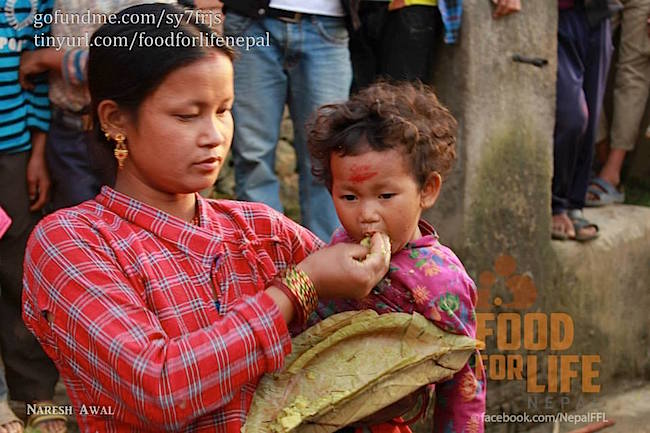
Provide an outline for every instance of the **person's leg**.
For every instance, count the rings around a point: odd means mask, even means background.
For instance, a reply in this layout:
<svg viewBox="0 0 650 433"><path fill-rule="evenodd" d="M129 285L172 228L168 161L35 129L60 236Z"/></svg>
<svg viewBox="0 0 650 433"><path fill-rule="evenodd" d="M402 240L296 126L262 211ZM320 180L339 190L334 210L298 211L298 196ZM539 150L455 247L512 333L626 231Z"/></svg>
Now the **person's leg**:
<svg viewBox="0 0 650 433"><path fill-rule="evenodd" d="M58 379L58 373L52 361L48 358L35 338L26 328L21 318L23 261L26 242L41 213L29 212L29 198L26 182L26 168L29 156L28 151L16 154L0 155L0 205L12 219L12 224L0 241L0 333L0 345L2 349L2 357L5 365L7 385L12 399L29 402L51 400L54 394L54 388Z"/></svg>
<svg viewBox="0 0 650 433"><path fill-rule="evenodd" d="M382 37L382 55L380 69L382 75L398 80L406 80L410 81L419 80L425 83L431 83L432 66L437 37L442 24L438 7L416 5L402 8L388 13L387 21Z"/></svg>
<svg viewBox="0 0 650 433"><path fill-rule="evenodd" d="M101 187L101 182L91 163L89 144L89 132L77 129L65 123L61 118L54 114L47 140L46 149L46 157L52 183L51 198L51 205L54 210L75 205L93 198L98 194Z"/></svg>
<svg viewBox="0 0 650 433"><path fill-rule="evenodd" d="M352 74L348 46L348 35L343 18L313 16L302 20L299 24L289 26L290 48L295 59L288 66L290 81L289 107L294 127L294 147L296 151L299 175L300 199L302 223L319 237L327 241L339 223L330 194L325 186L315 180L311 173L311 161L307 149L305 123L318 107L324 104L343 101L348 98Z"/></svg>
<svg viewBox="0 0 650 433"><path fill-rule="evenodd" d="M224 33L229 36L266 36L266 31L270 32L270 46L262 46L254 47L249 50L240 50L234 64L235 100L233 108L234 125L233 150L233 158L235 174L235 193L237 198L242 200L262 202L282 212L282 205L279 198L279 183L275 170L275 153L280 131L280 125L287 93L287 80L284 70L284 46L283 23L269 18L258 21L230 12L227 16L224 25Z"/></svg>
<svg viewBox="0 0 650 433"><path fill-rule="evenodd" d="M382 55L380 67L382 75L392 79L413 81L419 80L425 83L431 83L431 70L434 58L437 36L440 32L442 24L438 7L416 5L405 7L389 13L382 37Z"/></svg>
<svg viewBox="0 0 650 433"><path fill-rule="evenodd" d="M23 425L22 423L13 412L9 406L8 401L8 391L5 379L5 373L2 361L0 359L0 433L21 433L23 430Z"/></svg>
<svg viewBox="0 0 650 433"><path fill-rule="evenodd" d="M599 176L616 187L620 182L620 175L626 152L632 151L637 139L641 121L648 98L650 86L650 38L647 31L647 20L650 9L650 0L626 0L623 12L621 40L615 78L613 114L611 130L611 151L601 171Z"/></svg>
<svg viewBox="0 0 650 433"><path fill-rule="evenodd" d="M563 234L568 237L573 237L575 233L572 225L566 213L569 207L569 193L572 187L573 175L578 157L577 152L587 126L587 106L583 90L583 62L579 54L583 49L579 43L580 32L578 12L572 10L560 11L558 31L558 64L556 102L556 122L554 134L554 170L552 184L553 233L559 236Z"/></svg>
<svg viewBox="0 0 650 433"><path fill-rule="evenodd" d="M583 87L589 115L587 127L582 141L578 151L578 156L571 189L569 193L570 209L580 209L584 207L590 177L594 151L594 144L598 121L600 114L612 52L610 20L604 20L596 29L584 28L588 44L585 51L584 63L585 67ZM595 233L595 227L589 229Z"/></svg>
<svg viewBox="0 0 650 433"><path fill-rule="evenodd" d="M374 82L379 73L379 60L382 54L380 42L388 10L387 10L389 2L385 1L362 1L360 5L359 14L361 23L361 27L351 34L349 46L353 73L352 92L356 92Z"/></svg>

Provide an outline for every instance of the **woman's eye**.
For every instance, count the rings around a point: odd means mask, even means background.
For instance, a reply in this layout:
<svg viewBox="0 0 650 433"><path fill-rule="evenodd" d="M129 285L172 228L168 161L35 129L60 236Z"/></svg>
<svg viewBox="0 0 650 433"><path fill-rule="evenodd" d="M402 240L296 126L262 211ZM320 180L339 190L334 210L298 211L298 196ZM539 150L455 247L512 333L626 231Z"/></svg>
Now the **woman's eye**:
<svg viewBox="0 0 650 433"><path fill-rule="evenodd" d="M389 199L395 196L397 194L393 193L382 193L384 194L380 194L379 197L381 199Z"/></svg>
<svg viewBox="0 0 650 433"><path fill-rule="evenodd" d="M174 116L181 120L185 121L190 120L198 116L197 114L177 114Z"/></svg>
<svg viewBox="0 0 650 433"><path fill-rule="evenodd" d="M347 194L346 195L342 195L341 198L342 199L346 201L353 201L357 198L356 197L355 195Z"/></svg>
<svg viewBox="0 0 650 433"><path fill-rule="evenodd" d="M223 115L231 111L231 108L229 107L226 107L222 108L217 111L217 115Z"/></svg>

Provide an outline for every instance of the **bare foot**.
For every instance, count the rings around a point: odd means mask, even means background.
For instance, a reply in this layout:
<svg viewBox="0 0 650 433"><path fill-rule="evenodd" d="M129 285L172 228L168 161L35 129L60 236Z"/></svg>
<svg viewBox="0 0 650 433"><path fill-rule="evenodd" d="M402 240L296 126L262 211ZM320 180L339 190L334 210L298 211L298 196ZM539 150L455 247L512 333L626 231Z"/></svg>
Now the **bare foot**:
<svg viewBox="0 0 650 433"><path fill-rule="evenodd" d="M45 421L37 425L37 426L41 433L62 433L66 432L67 428L66 422L61 420L54 420L50 421Z"/></svg>
<svg viewBox="0 0 650 433"><path fill-rule="evenodd" d="M568 239L575 238L575 232L573 224L566 213L562 213L560 214L552 215L552 228L553 232L559 234L564 234Z"/></svg>
<svg viewBox="0 0 650 433"><path fill-rule="evenodd" d="M14 421L6 424L1 425L0 428L0 433L23 433L24 429L22 423L18 421Z"/></svg>
<svg viewBox="0 0 650 433"><path fill-rule="evenodd" d="M590 227L585 227L579 230L578 233L581 237L591 237L595 236L598 232L597 228L592 226ZM575 234L573 237L569 237L570 239L575 238Z"/></svg>

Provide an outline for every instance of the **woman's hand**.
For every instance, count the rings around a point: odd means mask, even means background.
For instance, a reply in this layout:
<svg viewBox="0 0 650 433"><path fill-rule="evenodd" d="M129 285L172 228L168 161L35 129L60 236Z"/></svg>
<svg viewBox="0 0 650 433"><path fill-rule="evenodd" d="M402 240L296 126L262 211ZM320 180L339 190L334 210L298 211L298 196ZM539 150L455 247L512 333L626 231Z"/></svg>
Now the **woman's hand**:
<svg viewBox="0 0 650 433"><path fill-rule="evenodd" d="M313 282L320 298L337 298L360 299L368 295L372 289L383 277L387 273L391 254L390 239L385 233L375 233L371 239L370 249L358 244L341 243L316 251L296 266L305 272Z"/></svg>

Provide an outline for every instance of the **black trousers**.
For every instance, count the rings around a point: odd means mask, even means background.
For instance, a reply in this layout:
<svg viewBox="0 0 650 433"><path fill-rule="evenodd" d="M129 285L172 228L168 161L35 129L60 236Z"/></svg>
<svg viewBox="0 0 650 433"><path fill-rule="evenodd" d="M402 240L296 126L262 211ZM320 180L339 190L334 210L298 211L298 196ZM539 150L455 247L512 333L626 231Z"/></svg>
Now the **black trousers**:
<svg viewBox="0 0 650 433"><path fill-rule="evenodd" d="M396 80L420 81L430 83L436 40L442 29L442 21L437 7L415 5L388 12L387 2L361 1L359 13L362 27L351 34L349 45L353 69L353 77L352 92L357 91L367 86L380 77Z"/></svg>
<svg viewBox="0 0 650 433"><path fill-rule="evenodd" d="M10 398L23 401L50 400L54 394L54 388L58 379L58 373L52 361L48 358L35 338L25 326L21 317L22 303L22 286L23 262L26 242L31 232L41 215L29 211L29 198L26 181L26 168L30 152L21 152L14 154L0 154L0 205L12 219L12 224L0 241L0 344Z"/></svg>
<svg viewBox="0 0 650 433"><path fill-rule="evenodd" d="M593 28L589 25L584 9L560 10L558 30L558 66L557 81L556 122L554 134L554 172L552 182L552 210L554 215L573 209L582 209L585 202L593 156L596 131L606 85L607 76L612 52L610 24L608 18Z"/></svg>

